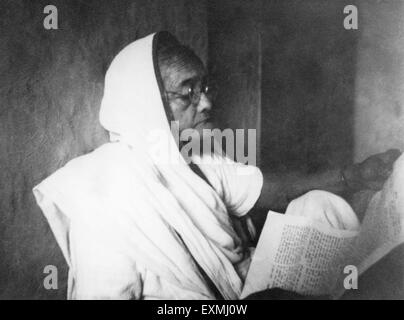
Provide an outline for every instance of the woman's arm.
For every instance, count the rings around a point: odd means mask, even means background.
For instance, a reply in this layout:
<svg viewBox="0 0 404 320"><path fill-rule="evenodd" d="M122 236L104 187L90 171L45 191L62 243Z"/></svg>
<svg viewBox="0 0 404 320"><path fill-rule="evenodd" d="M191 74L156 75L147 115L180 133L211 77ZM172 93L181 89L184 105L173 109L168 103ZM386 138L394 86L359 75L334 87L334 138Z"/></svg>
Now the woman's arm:
<svg viewBox="0 0 404 320"><path fill-rule="evenodd" d="M290 201L311 190L324 190L341 195L346 192L355 192L361 190L368 189L377 190L381 189L385 181L391 173L394 162L400 156L401 152L396 149L392 149L385 152L371 156L364 161L358 164L354 164L341 169L330 169L314 174L302 174L296 173L276 174L263 172L264 181L261 194L254 208L259 209L281 211L285 210ZM261 210L252 210L252 212L258 212Z"/></svg>

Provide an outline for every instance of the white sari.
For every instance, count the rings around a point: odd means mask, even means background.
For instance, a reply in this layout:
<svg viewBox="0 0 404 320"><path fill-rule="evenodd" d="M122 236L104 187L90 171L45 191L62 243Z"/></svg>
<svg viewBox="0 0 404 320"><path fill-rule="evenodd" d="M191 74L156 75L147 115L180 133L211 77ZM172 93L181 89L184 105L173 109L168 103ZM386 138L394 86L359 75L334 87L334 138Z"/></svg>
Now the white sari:
<svg viewBox="0 0 404 320"><path fill-rule="evenodd" d="M243 278L237 266L248 258L240 240L233 227L229 214L243 215L254 205L260 193L262 185L262 174L257 167L248 167L249 174L237 174L237 170L248 166L218 160L223 164L205 167L205 174L210 179L211 186L193 172L180 155L177 145L171 133L159 87L159 77L155 69L155 35L150 35L127 46L114 59L106 74L104 95L100 112L100 122L110 133L111 141L89 154L74 159L34 188L34 194L48 221L69 266L68 299L110 298L115 299L177 299L212 299L216 297L206 280L207 275L224 299L238 299L242 288ZM165 136L161 150L179 160L174 163L156 157L155 151L151 146L156 136ZM201 268L206 275L201 275Z"/></svg>

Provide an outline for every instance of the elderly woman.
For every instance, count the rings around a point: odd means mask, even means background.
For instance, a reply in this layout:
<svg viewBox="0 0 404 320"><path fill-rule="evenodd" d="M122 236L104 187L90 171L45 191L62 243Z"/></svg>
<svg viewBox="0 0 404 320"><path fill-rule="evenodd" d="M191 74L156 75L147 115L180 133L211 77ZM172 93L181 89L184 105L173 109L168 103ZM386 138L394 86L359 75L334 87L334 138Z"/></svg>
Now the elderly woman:
<svg viewBox="0 0 404 320"><path fill-rule="evenodd" d="M182 45L168 32L160 32L136 41L125 48L115 57L106 74L104 95L100 112L100 122L110 134L110 141L88 154L74 159L34 188L34 194L52 229L69 267L68 299L239 299L253 250L249 250L234 226L234 217L245 217L253 207L271 209L285 208L291 200L318 203L317 210L304 210L304 206L299 214L311 216L336 228L355 229L360 224L352 211L337 210L345 200L332 193L340 193L348 189L380 188L400 152L393 151L373 156L361 164L306 177L291 174L281 177L261 172L258 168L234 162L222 155L214 154L193 155L191 164L185 161L180 152L181 145L174 138L170 129L170 121L177 121L180 132L189 128L201 133L203 128L211 128L210 117L211 104L205 67L193 51ZM323 210L324 198L332 210ZM327 190L308 192L316 189Z"/></svg>

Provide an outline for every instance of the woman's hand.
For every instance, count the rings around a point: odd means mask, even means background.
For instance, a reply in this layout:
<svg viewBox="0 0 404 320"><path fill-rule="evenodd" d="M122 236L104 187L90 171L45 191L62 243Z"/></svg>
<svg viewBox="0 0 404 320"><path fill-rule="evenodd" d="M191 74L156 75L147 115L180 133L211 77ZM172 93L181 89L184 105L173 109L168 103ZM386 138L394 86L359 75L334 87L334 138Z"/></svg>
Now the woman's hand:
<svg viewBox="0 0 404 320"><path fill-rule="evenodd" d="M373 155L367 158L367 159L360 163L349 166L343 170L343 176L348 187L353 190L356 191L368 189L375 190L380 190L391 173L393 168L393 165L397 158L401 155L401 151L397 149L391 149L385 152Z"/></svg>

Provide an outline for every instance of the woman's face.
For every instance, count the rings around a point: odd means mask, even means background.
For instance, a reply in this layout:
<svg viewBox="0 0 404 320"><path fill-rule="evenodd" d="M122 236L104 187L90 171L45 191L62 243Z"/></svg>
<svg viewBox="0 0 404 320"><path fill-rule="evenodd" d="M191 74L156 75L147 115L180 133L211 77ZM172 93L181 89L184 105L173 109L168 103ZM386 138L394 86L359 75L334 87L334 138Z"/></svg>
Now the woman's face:
<svg viewBox="0 0 404 320"><path fill-rule="evenodd" d="M207 76L206 71L202 64L198 66L189 64L181 67L170 66L168 67L161 67L161 73L170 108L175 121L179 121L179 128L180 132L186 129L194 129L201 132L203 128L211 128L210 115L212 104L206 90L207 82Z"/></svg>

